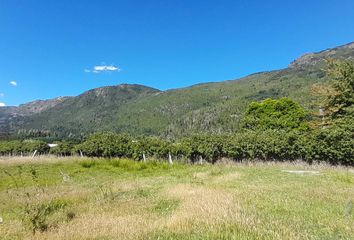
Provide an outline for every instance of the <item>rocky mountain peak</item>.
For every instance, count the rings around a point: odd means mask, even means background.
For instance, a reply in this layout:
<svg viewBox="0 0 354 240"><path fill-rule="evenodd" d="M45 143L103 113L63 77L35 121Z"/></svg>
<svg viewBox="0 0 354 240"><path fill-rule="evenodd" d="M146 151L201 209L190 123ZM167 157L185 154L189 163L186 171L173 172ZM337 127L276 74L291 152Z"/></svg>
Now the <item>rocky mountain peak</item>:
<svg viewBox="0 0 354 240"><path fill-rule="evenodd" d="M289 68L301 68L315 65L318 63L330 58L343 59L347 59L345 60L352 59L352 58L354 51L354 42L353 42L337 47L318 52L314 53L307 53L303 55L294 61L289 65Z"/></svg>

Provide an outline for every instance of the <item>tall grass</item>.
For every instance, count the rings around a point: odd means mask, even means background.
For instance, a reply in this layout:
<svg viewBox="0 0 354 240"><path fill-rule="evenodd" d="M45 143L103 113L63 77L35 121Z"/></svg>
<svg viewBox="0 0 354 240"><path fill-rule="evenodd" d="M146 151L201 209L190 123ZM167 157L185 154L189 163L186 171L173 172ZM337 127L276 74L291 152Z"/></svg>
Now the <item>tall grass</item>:
<svg viewBox="0 0 354 240"><path fill-rule="evenodd" d="M354 215L353 211L354 189L354 172L352 168L334 167L326 165L307 165L303 163L247 163L208 165L169 164L152 160L145 163L124 159L97 159L72 158L59 161L55 159L44 159L33 162L25 162L0 163L0 216L3 220L0 229L1 239L165 239L354 239ZM38 226L34 236L21 212L28 202L34 213L43 213L43 218L31 225ZM315 170L320 174L294 174L282 170ZM14 184L14 180L5 171L15 177L19 169L23 172L20 183ZM38 181L32 182L30 169L35 169ZM29 198L21 193L30 192Z"/></svg>

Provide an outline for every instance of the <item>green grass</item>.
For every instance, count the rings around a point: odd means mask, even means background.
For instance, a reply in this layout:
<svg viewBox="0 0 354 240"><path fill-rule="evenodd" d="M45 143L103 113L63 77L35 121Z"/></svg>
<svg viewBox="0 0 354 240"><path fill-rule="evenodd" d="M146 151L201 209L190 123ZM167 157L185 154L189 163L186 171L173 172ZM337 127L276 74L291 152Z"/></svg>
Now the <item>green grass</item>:
<svg viewBox="0 0 354 240"><path fill-rule="evenodd" d="M29 162L11 159L0 162L0 216L3 220L0 229L1 239L354 239L354 212L353 208L354 194L354 174L353 169L326 166L285 163L262 163L219 165L195 165L179 164L169 165L163 162L151 161L145 163L124 159L105 160L101 159L52 159ZM30 223L24 214L26 208L44 215L43 232L38 230L33 236ZM296 174L284 172L281 170L316 170L321 174Z"/></svg>
<svg viewBox="0 0 354 240"><path fill-rule="evenodd" d="M161 199L152 209L152 211L157 213L161 215L166 215L170 214L176 209L177 209L180 202L178 199Z"/></svg>

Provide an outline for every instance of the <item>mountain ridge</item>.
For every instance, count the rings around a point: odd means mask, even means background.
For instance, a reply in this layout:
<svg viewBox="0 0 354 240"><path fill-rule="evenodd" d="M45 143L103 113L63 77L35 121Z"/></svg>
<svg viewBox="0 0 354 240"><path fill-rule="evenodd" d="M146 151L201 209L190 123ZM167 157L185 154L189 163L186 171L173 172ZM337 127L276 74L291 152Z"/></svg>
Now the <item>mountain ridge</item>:
<svg viewBox="0 0 354 240"><path fill-rule="evenodd" d="M232 79L219 81L204 82L186 86L178 88L174 88L170 89L162 90L146 85L138 84L133 84L123 83L115 85L109 85L91 89L85 91L77 96L84 94L88 92L104 88L107 88L128 85L134 85L146 87L154 89L163 92L167 92L172 90L176 90L188 88L198 85L217 83L229 81L237 81L250 76L258 74L267 73L275 71L284 70L282 69L278 69L276 70L262 71L249 74L245 76L236 79ZM292 61L288 66L289 69L294 63L295 63L300 61L301 63L303 58L308 58L311 56L317 55L323 53L325 53L331 50L335 50L339 48L350 48L354 49L354 41L349 43L337 46L338 47L331 48L327 48L327 49L316 52L311 52L303 54L299 57ZM38 102L44 102L62 98L67 98L74 97L76 96L58 96L60 97L56 97L47 99L38 99L24 103L20 104L18 107L31 103ZM9 107L15 107L17 106L7 106L4 108ZM354 59L354 56L351 58ZM283 68L286 69L288 68Z"/></svg>

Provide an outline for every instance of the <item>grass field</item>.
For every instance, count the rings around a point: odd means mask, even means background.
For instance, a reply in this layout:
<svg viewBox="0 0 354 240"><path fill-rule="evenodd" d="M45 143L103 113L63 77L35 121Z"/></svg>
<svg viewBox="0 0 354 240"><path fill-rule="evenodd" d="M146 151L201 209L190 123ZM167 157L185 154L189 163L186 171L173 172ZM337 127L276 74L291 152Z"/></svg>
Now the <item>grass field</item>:
<svg viewBox="0 0 354 240"><path fill-rule="evenodd" d="M168 164L159 162L140 163L129 160L78 159L72 158L41 158L34 161L26 158L20 159L4 159L0 160L0 225L0 239L7 239L241 239L354 239L354 169L316 165L311 166L300 163L253 163L209 165ZM312 172L287 172L287 170L306 170Z"/></svg>

